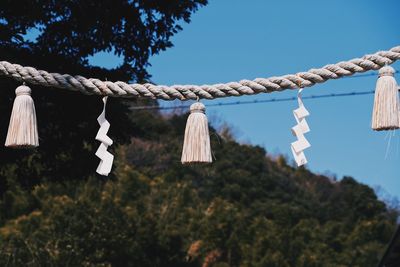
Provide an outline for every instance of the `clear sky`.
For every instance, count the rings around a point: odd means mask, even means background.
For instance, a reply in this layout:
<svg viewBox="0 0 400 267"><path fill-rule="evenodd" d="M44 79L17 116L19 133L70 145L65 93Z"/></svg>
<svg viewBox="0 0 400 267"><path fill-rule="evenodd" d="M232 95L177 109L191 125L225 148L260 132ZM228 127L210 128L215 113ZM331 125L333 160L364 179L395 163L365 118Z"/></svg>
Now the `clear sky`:
<svg viewBox="0 0 400 267"><path fill-rule="evenodd" d="M360 56L400 45L400 0L375 1L371 0L300 1L290 0L269 1L263 0L214 0L194 14L191 23L183 25L183 30L172 39L174 47L152 58L149 70L153 82L160 84L205 84L235 81L295 73ZM359 181L374 186L379 185L394 196L400 197L400 178L399 171L400 149L400 131L395 132L390 144L387 132L374 132L370 129L373 95L303 100L311 115L308 119L311 130L307 137L313 147L305 151L309 162L307 168L319 173L336 173L339 179L344 175L352 176ZM297 102L271 103L207 108L207 113L212 119L216 117L232 126L241 142L261 145L271 154L282 153L292 159L290 144L294 139L289 129L296 123L291 110L297 107ZM319 94L374 90L377 76L349 79L339 79L303 90L303 96ZM267 99L271 97L282 97L295 96L297 91L287 91L268 95L249 96L214 100L229 102L239 100ZM117 62L103 54L91 59L92 63L105 66L112 66ZM400 63L392 65L400 71ZM162 101L161 105L172 105ZM389 150L385 157L387 146Z"/></svg>

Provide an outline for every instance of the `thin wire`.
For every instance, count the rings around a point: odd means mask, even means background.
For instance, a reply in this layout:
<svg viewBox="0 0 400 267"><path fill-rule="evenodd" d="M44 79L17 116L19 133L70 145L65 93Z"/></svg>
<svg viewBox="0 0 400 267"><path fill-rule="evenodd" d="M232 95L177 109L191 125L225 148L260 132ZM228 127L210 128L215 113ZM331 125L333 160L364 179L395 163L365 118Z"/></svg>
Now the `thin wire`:
<svg viewBox="0 0 400 267"><path fill-rule="evenodd" d="M211 107L228 106L235 105L258 104L263 103L280 102L284 102L293 101L297 100L297 97L288 97L284 98L273 98L261 100L236 101L230 102L220 102L207 104L204 106ZM357 92L356 91L347 93L335 93L318 95L304 96L301 98L306 99L317 99L322 98L343 97L350 96L367 95L374 94L374 90L369 91L365 91ZM160 106L156 105L148 106L140 106L130 107L131 110L162 110L185 109L189 108L191 104L181 104L183 105L169 106ZM350 76L345 77L347 78L354 78L372 76L376 76L376 73L372 73L370 74L365 74ZM400 71L396 70L395 73L396 74L400 73Z"/></svg>
<svg viewBox="0 0 400 267"><path fill-rule="evenodd" d="M371 72L373 73L361 74L349 76L344 76L340 78L356 78L363 77L374 76L378 76L376 72ZM399 70L395 70L394 74L396 74L400 73L400 71Z"/></svg>
<svg viewBox="0 0 400 267"><path fill-rule="evenodd" d="M239 101L229 102L221 102L208 104L204 105L208 107L227 106L236 105L255 104L275 102L284 102L297 100L297 97L289 97L285 98L275 98L260 100ZM301 98L305 99L316 99L320 98L343 97L348 96L365 95L374 94L374 91L364 91L362 92L357 92L343 93L333 94L335 93L329 94L318 95L304 96ZM149 106L142 106L130 107L131 110L169 110L174 109L189 108L191 104L183 104L185 105L169 106L155 106L157 105Z"/></svg>

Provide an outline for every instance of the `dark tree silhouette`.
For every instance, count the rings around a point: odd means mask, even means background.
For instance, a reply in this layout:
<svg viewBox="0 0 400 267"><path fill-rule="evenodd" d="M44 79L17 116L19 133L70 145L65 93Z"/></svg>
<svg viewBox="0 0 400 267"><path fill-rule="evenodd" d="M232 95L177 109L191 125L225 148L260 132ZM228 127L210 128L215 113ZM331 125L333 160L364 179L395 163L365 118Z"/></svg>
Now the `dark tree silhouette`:
<svg viewBox="0 0 400 267"><path fill-rule="evenodd" d="M87 67L87 57L97 52L114 50L116 54L123 57L123 64L118 69L127 74L131 75L131 79L142 80L149 77L145 69L148 64L149 57L172 46L170 38L182 28L178 23L182 21L189 22L191 14L201 6L207 4L207 0L184 0L155 1L149 0L145 1L113 0L91 1L74 0L68 1L23 1L8 0L2 1L0 30L1 45L6 47L5 53L11 48L17 53L23 47L28 49L34 55L41 55L43 62L48 62L47 55L54 55L61 56ZM23 36L32 28L38 29L39 34L35 41L26 41ZM15 59L16 54L11 58Z"/></svg>
<svg viewBox="0 0 400 267"><path fill-rule="evenodd" d="M149 57L172 46L171 37L181 29L180 23L190 21L190 17L198 8L207 4L207 0L147 0L143 1L121 0L111 0L87 1L79 0L49 1L6 0L1 2L0 17L0 59L44 69L53 72L76 74L102 79L132 81L144 81L150 77L146 70ZM10 149L0 148L0 190L5 190L8 186L6 180L13 176L26 186L30 186L42 180L82 179L93 172L98 160L93 154L98 144L93 140L98 127L96 119L101 109L101 102L99 97L81 95L77 93L63 92L33 87L33 96L37 110L40 139L40 146L37 151L15 151ZM110 134L119 144L127 141L135 132L135 126L129 118L126 102L131 104L135 101L126 101L112 99L109 103L107 115L112 125ZM0 141L5 139L15 88L19 85L14 81L2 78L0 82L0 108L2 116L0 118ZM100 51L112 52L123 58L123 63L115 69L107 69L89 66L88 57ZM26 38L26 34L34 29L38 34L37 39Z"/></svg>

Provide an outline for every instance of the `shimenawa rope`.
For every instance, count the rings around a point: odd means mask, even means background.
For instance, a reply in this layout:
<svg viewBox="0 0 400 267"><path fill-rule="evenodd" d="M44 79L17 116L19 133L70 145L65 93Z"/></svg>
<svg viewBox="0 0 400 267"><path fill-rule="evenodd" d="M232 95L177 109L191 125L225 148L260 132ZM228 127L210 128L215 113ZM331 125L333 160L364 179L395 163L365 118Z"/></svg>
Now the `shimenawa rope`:
<svg viewBox="0 0 400 267"><path fill-rule="evenodd" d="M290 74L278 77L262 78L258 78L254 80L242 80L238 82L233 82L209 85L174 85L170 86L156 85L148 83L142 84L130 84L120 81L115 82L103 81L96 79L79 76L73 76L68 74L50 73L46 71L10 63L6 61L0 61L0 75L11 77L18 81L25 82L30 84L69 90L79 91L85 94L91 94L118 97L145 97L157 99L170 100L178 99L183 100L195 100L200 98L211 99L232 96L251 95L261 93L266 93L288 89L296 89L300 87L309 87L318 83L322 83L330 79L337 79L346 76L352 75L356 73L379 69L386 65L389 65L400 59L400 46L396 46L387 51L380 51L373 54L334 64L330 64L320 68L294 74Z"/></svg>

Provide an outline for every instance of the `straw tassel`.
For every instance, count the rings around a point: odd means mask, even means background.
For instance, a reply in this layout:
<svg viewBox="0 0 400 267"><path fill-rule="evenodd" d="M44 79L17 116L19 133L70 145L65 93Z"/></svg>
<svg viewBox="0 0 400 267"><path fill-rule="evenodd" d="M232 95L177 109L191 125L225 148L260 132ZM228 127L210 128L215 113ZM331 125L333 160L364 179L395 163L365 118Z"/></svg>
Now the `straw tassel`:
<svg viewBox="0 0 400 267"><path fill-rule="evenodd" d="M190 114L187 121L184 140L182 155L181 160L182 164L201 163L211 163L212 159L210 141L209 131L208 126L208 122L207 118L205 114L205 105L199 102L196 102L190 106Z"/></svg>
<svg viewBox="0 0 400 267"><path fill-rule="evenodd" d="M31 89L27 86L23 85L16 88L16 97L14 102L11 116L7 135L5 145L6 147L21 148L31 148L40 146L39 145L36 114L34 102L31 96Z"/></svg>
<svg viewBox="0 0 400 267"><path fill-rule="evenodd" d="M393 76L395 72L393 68L389 66L385 66L379 70L379 79L378 77L375 93L374 104L372 118L372 129L377 131L388 130L392 130L400 128L400 109L399 102L398 89L396 81Z"/></svg>

